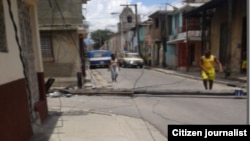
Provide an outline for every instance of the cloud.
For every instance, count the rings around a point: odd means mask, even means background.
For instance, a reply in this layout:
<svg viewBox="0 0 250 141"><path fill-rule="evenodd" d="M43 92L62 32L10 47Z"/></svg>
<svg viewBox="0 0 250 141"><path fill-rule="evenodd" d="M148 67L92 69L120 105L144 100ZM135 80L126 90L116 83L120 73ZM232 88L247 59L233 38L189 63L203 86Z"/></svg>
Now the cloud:
<svg viewBox="0 0 250 141"><path fill-rule="evenodd" d="M122 8L120 5L121 4L127 3L127 0L91 0L87 3L85 12L86 18L90 25L89 30L92 31L98 29L110 29L110 28L114 30L117 25L117 24L119 21L119 15L111 15L112 12L121 12Z"/></svg>
<svg viewBox="0 0 250 141"><path fill-rule="evenodd" d="M117 31L117 23L119 23L119 14L113 14L113 15L110 13L121 13L123 8L125 7L119 5L123 4L127 4L132 3L132 0L91 0L87 2L86 9L84 13L86 19L89 23L90 24L89 29L90 32L99 29L107 29L111 30L115 32ZM137 4L138 13L141 17L143 21L144 20L147 19L148 15L149 15L155 11L158 10L160 10L160 5L156 5L148 6L143 5L143 3L139 2ZM132 8L135 13L134 8L135 7L130 7Z"/></svg>

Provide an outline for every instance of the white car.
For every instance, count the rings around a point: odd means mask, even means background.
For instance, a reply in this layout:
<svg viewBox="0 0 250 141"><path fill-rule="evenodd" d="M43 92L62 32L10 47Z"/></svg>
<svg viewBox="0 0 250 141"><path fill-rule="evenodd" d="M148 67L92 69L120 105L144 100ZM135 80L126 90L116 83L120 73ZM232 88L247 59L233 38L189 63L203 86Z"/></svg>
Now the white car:
<svg viewBox="0 0 250 141"><path fill-rule="evenodd" d="M140 57L138 53L131 52L127 52L127 54L126 52L119 61L119 62L122 67L138 67L143 68L144 62L142 58Z"/></svg>

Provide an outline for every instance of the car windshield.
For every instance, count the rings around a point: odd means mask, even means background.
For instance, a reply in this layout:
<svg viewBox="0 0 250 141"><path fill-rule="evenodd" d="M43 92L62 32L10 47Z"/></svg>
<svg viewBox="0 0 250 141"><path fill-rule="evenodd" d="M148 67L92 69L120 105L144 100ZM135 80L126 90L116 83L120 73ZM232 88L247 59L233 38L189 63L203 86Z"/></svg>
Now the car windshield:
<svg viewBox="0 0 250 141"><path fill-rule="evenodd" d="M132 58L139 58L139 55L137 54L126 54L125 57Z"/></svg>
<svg viewBox="0 0 250 141"><path fill-rule="evenodd" d="M95 52L93 57L95 58L106 57L107 55L107 53L105 52Z"/></svg>

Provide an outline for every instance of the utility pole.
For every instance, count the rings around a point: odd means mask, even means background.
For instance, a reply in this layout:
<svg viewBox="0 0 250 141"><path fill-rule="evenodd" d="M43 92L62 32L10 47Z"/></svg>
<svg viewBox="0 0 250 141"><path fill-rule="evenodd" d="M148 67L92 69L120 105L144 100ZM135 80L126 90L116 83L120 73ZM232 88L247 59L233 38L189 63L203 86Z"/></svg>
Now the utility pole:
<svg viewBox="0 0 250 141"><path fill-rule="evenodd" d="M165 67L166 67L166 53L167 49L165 48L167 48L168 36L168 17L167 6L167 2L166 4L166 12L165 16L166 14L165 19L165 36L166 36L163 41L164 42L163 45L163 57L162 66Z"/></svg>
<svg viewBox="0 0 250 141"><path fill-rule="evenodd" d="M123 23L123 18L121 17L121 13L119 17L120 25L119 29L120 31L120 48L119 49L121 53L123 49L122 36L123 38L123 26L122 21ZM119 14L118 12L117 14Z"/></svg>
<svg viewBox="0 0 250 141"><path fill-rule="evenodd" d="M81 72L77 72L78 88L82 88L82 77L85 77L86 76L85 65L85 58L84 54L85 54L84 50L83 39L83 35L81 34L79 34L79 41L80 55L79 54L80 58L81 68Z"/></svg>
<svg viewBox="0 0 250 141"><path fill-rule="evenodd" d="M140 56L143 57L141 51L140 43L139 32L138 18L137 5L138 4L122 4L119 6L134 6L135 8L135 15L136 19L135 17L136 23L136 27L137 41L139 53Z"/></svg>

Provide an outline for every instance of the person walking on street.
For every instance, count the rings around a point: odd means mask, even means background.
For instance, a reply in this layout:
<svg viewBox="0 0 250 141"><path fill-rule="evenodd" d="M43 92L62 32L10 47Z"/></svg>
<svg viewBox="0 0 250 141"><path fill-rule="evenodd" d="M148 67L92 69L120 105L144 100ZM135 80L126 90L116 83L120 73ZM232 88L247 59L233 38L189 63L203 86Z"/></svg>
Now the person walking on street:
<svg viewBox="0 0 250 141"><path fill-rule="evenodd" d="M219 72L220 72L224 71L222 70L222 66L219 60L213 55L212 55L210 50L206 50L204 55L202 56L201 56L199 65L201 69L201 76L203 80L203 84L206 90L208 89L208 81L209 83L209 89L211 90L213 87L213 82L215 78L215 73L216 75L215 71L214 62L216 62L218 66Z"/></svg>
<svg viewBox="0 0 250 141"><path fill-rule="evenodd" d="M118 61L113 53L112 55L111 53L111 59L109 65L109 69L107 70L111 71L111 74L112 82L117 82L118 72L120 69L120 67Z"/></svg>

